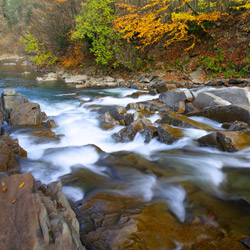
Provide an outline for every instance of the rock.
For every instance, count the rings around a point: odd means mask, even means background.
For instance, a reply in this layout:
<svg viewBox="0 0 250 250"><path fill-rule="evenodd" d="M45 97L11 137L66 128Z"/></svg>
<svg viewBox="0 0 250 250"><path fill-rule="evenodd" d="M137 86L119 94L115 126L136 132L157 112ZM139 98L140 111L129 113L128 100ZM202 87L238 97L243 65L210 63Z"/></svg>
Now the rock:
<svg viewBox="0 0 250 250"><path fill-rule="evenodd" d="M203 83L203 80L201 80L201 76L205 73L201 70L199 70L192 72L190 75L190 77L193 83L199 84Z"/></svg>
<svg viewBox="0 0 250 250"><path fill-rule="evenodd" d="M133 141L135 136L137 132L136 129L135 131L132 125L130 125L120 130L119 132L112 135L113 139L115 139L115 141L120 142L128 142Z"/></svg>
<svg viewBox="0 0 250 250"><path fill-rule="evenodd" d="M207 91L205 92L210 93L211 93L223 99L232 104L236 104L249 103L248 89L246 88L228 87L229 88L224 88Z"/></svg>
<svg viewBox="0 0 250 250"><path fill-rule="evenodd" d="M167 124L163 124L159 126L158 127L158 133L160 141L167 144L171 144L179 139L183 137L183 134L180 129L176 128L174 128L171 126Z"/></svg>
<svg viewBox="0 0 250 250"><path fill-rule="evenodd" d="M161 85L156 88L157 93L163 93L169 90L167 85L165 84Z"/></svg>
<svg viewBox="0 0 250 250"><path fill-rule="evenodd" d="M9 174L17 173L21 170L19 170L18 159L17 157L25 157L27 156L27 152L20 147L17 139L11 139L7 133L4 133L4 134L0 136L0 172L6 172Z"/></svg>
<svg viewBox="0 0 250 250"><path fill-rule="evenodd" d="M220 106L214 106L206 107L200 110L201 111L194 112L187 114L190 116L203 116L213 120L215 120L219 122L228 122L241 121L250 124L250 104L234 104L236 105Z"/></svg>
<svg viewBox="0 0 250 250"><path fill-rule="evenodd" d="M46 75L45 75L42 77L37 77L36 80L40 82L46 82L55 81L59 80L57 78L57 74L55 73L50 73Z"/></svg>
<svg viewBox="0 0 250 250"><path fill-rule="evenodd" d="M149 120L144 118L136 120L130 124L132 125L134 131L138 132L139 131L143 130L145 125L147 126L151 126L152 124L153 123Z"/></svg>
<svg viewBox="0 0 250 250"><path fill-rule="evenodd" d="M70 249L75 250L85 249L82 245L79 238L79 225L74 214L61 190L61 183L54 183L44 187L46 194L35 191L35 185L34 178L29 174L23 174L21 175L13 175L7 178L1 179L2 188L6 188L6 192L0 192L0 198L1 202L0 209L1 214L9 215L0 217L0 236L0 244L2 249L49 249L54 250L59 249L66 250Z"/></svg>
<svg viewBox="0 0 250 250"><path fill-rule="evenodd" d="M231 104L231 103L211 93L207 92L201 92L199 93L198 93L193 102L193 105L198 108L200 109L205 107L217 105L226 106Z"/></svg>
<svg viewBox="0 0 250 250"><path fill-rule="evenodd" d="M198 139L198 143L199 142L201 146L208 146L215 147L222 151L231 152L235 152L250 146L250 136L246 134L240 132L234 131L221 131L219 132L214 132Z"/></svg>
<svg viewBox="0 0 250 250"><path fill-rule="evenodd" d="M230 125L228 129L228 130L235 131L250 131L250 127L245 124L245 123L237 121L236 121L231 124Z"/></svg>
<svg viewBox="0 0 250 250"><path fill-rule="evenodd" d="M176 85L177 84L171 83L173 84L170 83L168 84L166 84L166 85L168 89L168 90L172 90L177 88Z"/></svg>
<svg viewBox="0 0 250 250"><path fill-rule="evenodd" d="M108 82L115 82L115 79L112 77L109 76L104 79Z"/></svg>
<svg viewBox="0 0 250 250"><path fill-rule="evenodd" d="M158 93L156 89L152 89L149 91L149 95L157 95Z"/></svg>
<svg viewBox="0 0 250 250"><path fill-rule="evenodd" d="M25 103L14 107L10 114L10 123L11 125L24 126L36 126L41 125L42 120L42 116L40 108L40 105L36 103Z"/></svg>
<svg viewBox="0 0 250 250"><path fill-rule="evenodd" d="M57 127L55 121L51 119L47 120L44 124L45 128L56 128Z"/></svg>
<svg viewBox="0 0 250 250"><path fill-rule="evenodd" d="M171 90L164 93L160 94L159 99L159 101L165 103L167 106L172 107L177 106L179 102L190 101L194 98L193 97L192 93L188 90L183 91L185 90L173 89L175 90Z"/></svg>
<svg viewBox="0 0 250 250"><path fill-rule="evenodd" d="M250 249L250 238L244 238L246 239L241 239L240 241L243 245L249 249Z"/></svg>
<svg viewBox="0 0 250 250"><path fill-rule="evenodd" d="M145 138L144 143L148 143L154 138L158 135L158 131L157 127L153 126L144 126L144 130L143 133Z"/></svg>
<svg viewBox="0 0 250 250"><path fill-rule="evenodd" d="M230 79L228 82L229 84L236 85L248 83L248 81L244 79Z"/></svg>
<svg viewBox="0 0 250 250"><path fill-rule="evenodd" d="M15 89L3 89L2 96L12 96L16 94Z"/></svg>
<svg viewBox="0 0 250 250"><path fill-rule="evenodd" d="M65 78L65 83L82 83L89 79L89 76L85 75L66 75Z"/></svg>
<svg viewBox="0 0 250 250"><path fill-rule="evenodd" d="M160 122L160 124L167 124L178 127L183 128L195 128L202 129L207 131L211 131L215 130L213 128L209 126L195 121L185 116L176 114L177 113L172 112L172 113L165 114L165 115Z"/></svg>
<svg viewBox="0 0 250 250"><path fill-rule="evenodd" d="M79 84L75 84L75 87L76 89L89 88L91 87L91 84L88 82L84 82L86 83Z"/></svg>

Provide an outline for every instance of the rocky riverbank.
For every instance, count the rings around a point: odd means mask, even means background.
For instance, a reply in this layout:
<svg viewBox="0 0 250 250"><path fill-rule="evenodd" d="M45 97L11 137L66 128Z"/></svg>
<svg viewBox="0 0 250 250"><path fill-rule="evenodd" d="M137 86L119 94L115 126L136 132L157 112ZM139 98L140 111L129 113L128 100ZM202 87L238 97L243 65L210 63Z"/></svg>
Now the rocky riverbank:
<svg viewBox="0 0 250 250"><path fill-rule="evenodd" d="M247 232L231 231L225 230L223 223L220 204L216 203L216 214L210 213L211 202L204 199L203 210L193 211L190 205L190 212L182 219L171 211L166 203L156 199L154 203L149 203L140 199L128 197L118 192L114 193L102 192L90 193L82 200L73 205L78 221L75 216L62 192L60 182L44 185L37 184L31 175L11 175L19 172L18 165L18 158L27 156L25 151L18 146L18 141L9 138L7 134L2 131L0 156L6 158L5 165L0 167L3 173L1 178L2 190L0 199L4 201L0 207L2 214L9 214L8 218L3 217L1 223L4 237L0 238L7 250L14 243L17 236L19 246L38 246L42 249L83 249L79 238L88 249L162 249L162 245L167 249L244 249L249 248ZM103 129L108 130L119 125L124 127L119 131L113 134L113 140L122 143L133 141L138 133L143 136L145 143L150 143L151 139L156 139L166 144L172 144L177 142L185 136L185 129L197 129L209 132L204 136L193 140L193 144L203 147L213 147L225 152L235 152L250 146L250 121L249 80L219 81L207 83L206 86L219 86L219 88L205 88L194 81L183 83L169 82L157 76L150 78L147 74L140 80L118 80L114 78L92 78L86 75L64 76L59 76L76 88L95 87L105 87L126 86L139 90L131 95L134 101L126 106L87 105L92 101L85 101L80 104L98 112L100 125ZM1 123L5 121L14 126L36 126L35 136L48 136L58 141L59 139L50 128L57 125L41 111L39 104L30 102L12 89L5 89L2 94ZM166 175L162 168L149 161L131 153L121 152L108 154L97 148L98 152L104 156L96 164L102 166L109 166L113 168L126 167L130 166L137 170L160 178ZM90 174L83 170L76 168L75 172L61 177L63 184L83 182L84 176ZM248 200L241 197L237 201L229 200L228 205L232 211L239 206L245 207L249 206ZM192 117L205 117L222 123L222 128L217 128L196 120ZM202 196L199 190L192 190L186 198L193 203L197 197ZM136 99L148 94L152 96L152 100L140 102ZM102 183L109 182L101 175L97 181ZM58 73L54 78L49 74L50 81L58 80ZM171 187L164 183L164 187L171 191ZM190 188L190 184L184 183L185 187ZM157 117L157 121L153 121L152 117ZM183 203L185 197L180 198ZM162 189L156 190L161 193ZM14 226L15 232L11 231Z"/></svg>

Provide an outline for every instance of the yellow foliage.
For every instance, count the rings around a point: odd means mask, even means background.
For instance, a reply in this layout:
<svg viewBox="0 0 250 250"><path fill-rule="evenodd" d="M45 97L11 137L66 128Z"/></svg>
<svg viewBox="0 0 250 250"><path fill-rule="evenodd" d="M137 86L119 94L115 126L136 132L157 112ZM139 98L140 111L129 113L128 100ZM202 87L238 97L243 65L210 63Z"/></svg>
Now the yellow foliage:
<svg viewBox="0 0 250 250"><path fill-rule="evenodd" d="M195 35L188 32L190 22L200 25L204 32L206 30L202 23L206 21L217 21L224 13L218 11L214 11L210 13L198 13L188 4L193 0L185 0L179 1L180 5L174 8L172 4L175 0L151 0L143 7L138 7L127 5L122 5L128 12L115 20L115 29L116 29L123 34L123 38L130 42L136 40L138 43L137 48L143 49L147 46L157 42L165 37L165 44L168 45L176 41L186 41L192 39L193 43L188 49L192 48L198 39ZM189 11L180 12L185 5Z"/></svg>

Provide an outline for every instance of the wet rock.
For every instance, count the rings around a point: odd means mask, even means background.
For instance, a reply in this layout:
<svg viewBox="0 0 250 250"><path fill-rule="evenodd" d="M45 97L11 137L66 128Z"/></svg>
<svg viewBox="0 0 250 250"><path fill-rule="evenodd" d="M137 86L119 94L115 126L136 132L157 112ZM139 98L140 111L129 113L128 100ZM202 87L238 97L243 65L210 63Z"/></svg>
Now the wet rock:
<svg viewBox="0 0 250 250"><path fill-rule="evenodd" d="M153 95L153 96L158 94L157 90L156 89L152 89L149 91L149 95Z"/></svg>
<svg viewBox="0 0 250 250"><path fill-rule="evenodd" d="M245 124L245 123L237 121L236 121L231 124L230 125L228 128L228 130L235 131L250 131L250 127ZM225 128L225 124L224 126L221 126Z"/></svg>
<svg viewBox="0 0 250 250"><path fill-rule="evenodd" d="M230 152L234 152L238 151L232 140L230 138L219 132L216 132L209 134L198 139L198 141L200 144L200 146L206 146L215 147L220 150L223 151Z"/></svg>
<svg viewBox="0 0 250 250"><path fill-rule="evenodd" d="M164 93L160 94L159 99L159 101L165 103L167 106L172 107L173 107L179 104L179 102L192 101L193 97L192 93L188 90L184 90L174 89L175 90L171 90Z"/></svg>
<svg viewBox="0 0 250 250"><path fill-rule="evenodd" d="M51 119L47 120L44 124L45 128L56 128L56 124L54 120Z"/></svg>
<svg viewBox="0 0 250 250"><path fill-rule="evenodd" d="M231 152L235 152L250 146L250 136L241 132L233 131L221 131L219 132L214 132L198 139L198 143L199 142L201 146L208 146L215 147L222 151Z"/></svg>
<svg viewBox="0 0 250 250"><path fill-rule="evenodd" d="M92 85L88 82L84 82L86 83L76 84L75 87L77 89L90 88L91 86Z"/></svg>
<svg viewBox="0 0 250 250"><path fill-rule="evenodd" d="M157 127L153 126L146 126L144 127L144 131L143 133L145 138L144 142L147 143L148 143L154 138L158 135L158 131Z"/></svg>
<svg viewBox="0 0 250 250"><path fill-rule="evenodd" d="M230 79L228 82L229 84L236 85L248 83L248 81L244 79Z"/></svg>
<svg viewBox="0 0 250 250"><path fill-rule="evenodd" d="M79 238L79 225L74 214L61 190L61 183L54 183L44 187L46 194L35 190L35 185L34 178L29 174L23 174L21 175L13 175L7 178L1 179L1 189L6 187L6 192L0 192L1 205L0 206L0 213L9 216L1 216L0 221L1 226L0 229L0 244L2 249L56 249L68 250L85 249L82 245Z"/></svg>
<svg viewBox="0 0 250 250"><path fill-rule="evenodd" d="M248 92L247 88L227 87L229 88L224 88L207 91L205 92L210 93L211 93L219 97L232 104L238 104L245 103L249 103L249 99Z"/></svg>
<svg viewBox="0 0 250 250"><path fill-rule="evenodd" d="M41 125L42 120L42 116L40 108L40 105L36 103L34 103L28 102L30 103L25 103L14 107L10 114L10 123L11 125L24 126L36 126Z"/></svg>
<svg viewBox="0 0 250 250"><path fill-rule="evenodd" d="M193 105L198 108L200 109L205 107L217 105L224 106L230 105L231 103L211 93L205 92L201 92L199 93L198 93L193 102Z"/></svg>
<svg viewBox="0 0 250 250"><path fill-rule="evenodd" d="M112 138L116 140L114 141L121 142L128 142L133 141L135 136L137 132L136 129L135 131L132 125L130 125L120 130L119 132L112 135Z"/></svg>
<svg viewBox="0 0 250 250"><path fill-rule="evenodd" d="M179 139L183 137L183 134L180 129L176 128L174 128L171 126L167 124L163 124L159 126L158 127L158 133L160 141L167 144L171 144Z"/></svg>
<svg viewBox="0 0 250 250"><path fill-rule="evenodd" d="M183 128L195 128L202 129L207 131L211 131L215 130L213 128L209 126L195 121L183 115L179 115L173 112L169 113L166 113L165 115L160 122L160 124L167 124L178 127Z"/></svg>
<svg viewBox="0 0 250 250"><path fill-rule="evenodd" d="M236 105L220 106L214 106L206 107L197 112L193 112L188 114L190 116L203 116L213 120L215 120L219 122L228 122L241 121L250 124L250 104L234 104Z"/></svg>

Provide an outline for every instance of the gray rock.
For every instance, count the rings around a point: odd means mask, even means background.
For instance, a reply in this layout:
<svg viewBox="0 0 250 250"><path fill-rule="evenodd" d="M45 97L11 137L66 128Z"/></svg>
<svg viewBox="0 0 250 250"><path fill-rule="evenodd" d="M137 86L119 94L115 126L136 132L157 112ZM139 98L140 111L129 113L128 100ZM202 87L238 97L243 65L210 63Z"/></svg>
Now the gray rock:
<svg viewBox="0 0 250 250"><path fill-rule="evenodd" d="M232 104L238 104L245 103L249 103L249 98L248 89L246 88L228 87L230 88L224 88L207 91L205 92L211 93L223 99Z"/></svg>
<svg viewBox="0 0 250 250"><path fill-rule="evenodd" d="M193 102L194 106L200 109L205 107L217 105L226 106L231 104L231 103L211 93L207 92L202 92L198 93Z"/></svg>
<svg viewBox="0 0 250 250"><path fill-rule="evenodd" d="M241 121L250 124L250 104L234 104L236 105L220 106L214 106L206 107L200 110L201 111L194 112L187 114L190 116L203 116L213 120L215 120L219 122L228 122Z"/></svg>
<svg viewBox="0 0 250 250"><path fill-rule="evenodd" d="M199 70L192 72L190 75L190 77L193 83L195 83L200 84L204 82L199 78L205 73L201 70Z"/></svg>
<svg viewBox="0 0 250 250"><path fill-rule="evenodd" d="M128 142L133 141L134 138L137 132L138 131L134 130L133 126L131 125L128 126L122 129L117 133L113 134L112 137L118 142Z"/></svg>
<svg viewBox="0 0 250 250"><path fill-rule="evenodd" d="M173 107L179 104L179 102L188 101L188 100L192 100L193 96L191 92L188 90L184 90L174 89L169 91L168 91L164 93L160 94L159 99L159 101L165 103L167 106L172 107Z"/></svg>

